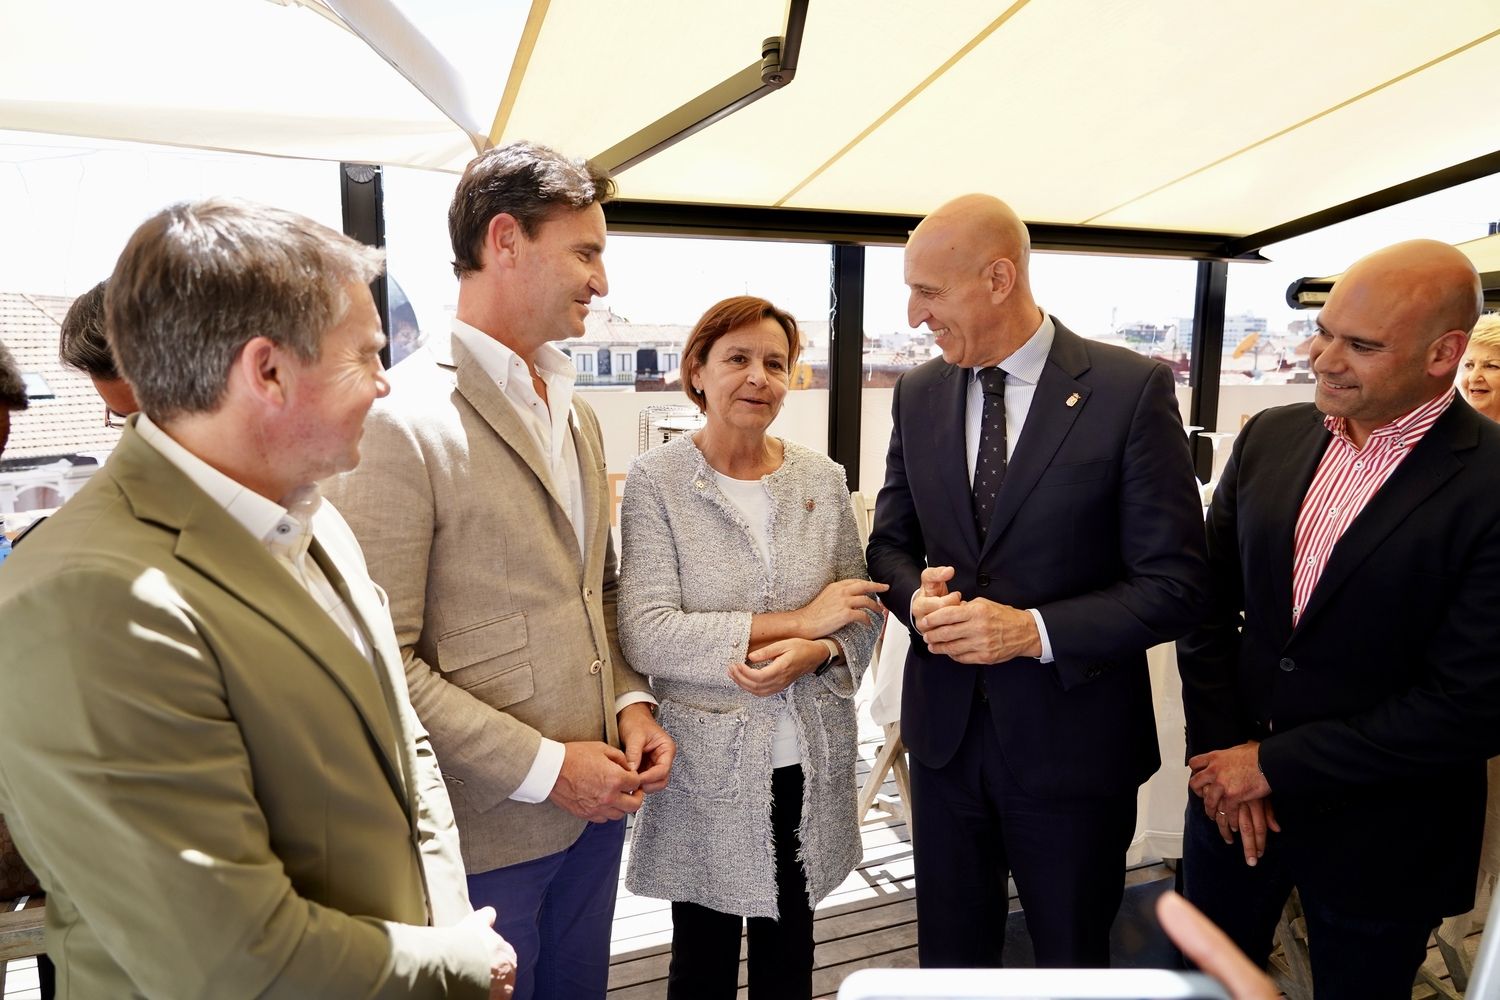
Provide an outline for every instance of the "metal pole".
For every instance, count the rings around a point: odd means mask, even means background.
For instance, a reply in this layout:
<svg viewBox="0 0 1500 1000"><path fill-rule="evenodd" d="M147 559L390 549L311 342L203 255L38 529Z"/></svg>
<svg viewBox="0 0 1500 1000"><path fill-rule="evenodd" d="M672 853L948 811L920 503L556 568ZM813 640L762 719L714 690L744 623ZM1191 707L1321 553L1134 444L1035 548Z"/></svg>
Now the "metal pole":
<svg viewBox="0 0 1500 1000"><path fill-rule="evenodd" d="M340 182L343 229L345 234L370 246L384 249L385 235L383 209L383 180L381 167L363 164L340 163ZM389 336L390 330L388 283L386 270L382 272L371 284L370 289L384 330ZM388 368L391 360L389 343L381 352L382 363Z"/></svg>
<svg viewBox="0 0 1500 1000"><path fill-rule="evenodd" d="M1217 429L1227 281L1227 262L1220 260L1198 262L1194 307L1190 369L1191 394L1188 422L1210 432ZM1213 451L1211 440L1200 436L1193 441L1195 465L1200 480L1207 482L1212 473Z"/></svg>
<svg viewBox="0 0 1500 1000"><path fill-rule="evenodd" d="M830 309L828 454L843 466L850 491L857 490L859 482L863 345L863 312L865 261L865 247L856 245L833 245Z"/></svg>

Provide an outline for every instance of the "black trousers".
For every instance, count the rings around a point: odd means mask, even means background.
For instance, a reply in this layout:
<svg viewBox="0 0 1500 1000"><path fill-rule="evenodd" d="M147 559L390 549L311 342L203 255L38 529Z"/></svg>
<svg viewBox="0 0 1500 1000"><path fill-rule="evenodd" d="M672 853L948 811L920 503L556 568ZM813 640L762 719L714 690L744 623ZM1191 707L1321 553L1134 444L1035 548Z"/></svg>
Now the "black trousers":
<svg viewBox="0 0 1500 1000"><path fill-rule="evenodd" d="M911 757L912 810L918 929L918 956L921 967L1001 967L1008 906L1007 874L1015 880L1038 967L1106 967L1109 963L1109 934L1123 896L1125 857L1135 828L1136 792L1100 797L1042 797L1025 792L1003 753L987 706L976 694L960 747L946 766L934 769Z"/></svg>
<svg viewBox="0 0 1500 1000"><path fill-rule="evenodd" d="M812 909L809 904L804 870L798 859L804 776L800 765L777 768L773 772L771 817L774 841L779 919L748 917L748 983L750 1000L811 1000L814 945ZM737 993L741 932L745 918L691 903L673 902L672 913L674 930L667 993L668 1000L733 1000Z"/></svg>
<svg viewBox="0 0 1500 1000"><path fill-rule="evenodd" d="M1359 912L1339 900L1301 885L1301 900L1306 920L1315 995L1320 1000L1409 1000L1417 971L1425 958L1428 935L1439 922L1437 916L1390 919ZM1265 853L1254 868L1245 864L1241 844L1226 845L1213 822L1204 814L1202 800L1190 794L1185 821L1183 873L1184 895L1225 931L1252 960L1265 967L1271 951L1277 920L1298 878L1287 856L1282 834L1270 833Z"/></svg>

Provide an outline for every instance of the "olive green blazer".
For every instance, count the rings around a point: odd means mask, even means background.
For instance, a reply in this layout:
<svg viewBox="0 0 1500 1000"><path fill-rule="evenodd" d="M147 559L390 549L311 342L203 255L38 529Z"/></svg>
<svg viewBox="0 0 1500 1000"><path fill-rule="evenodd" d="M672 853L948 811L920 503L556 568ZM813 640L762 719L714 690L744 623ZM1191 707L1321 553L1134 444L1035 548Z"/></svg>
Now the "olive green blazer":
<svg viewBox="0 0 1500 1000"><path fill-rule="evenodd" d="M326 503L316 516L312 554L366 625L379 666L376 670L265 547L129 426L106 466L0 568L0 692L0 808L47 891L46 938L62 997L487 997L490 966L478 934L445 926L468 912L449 806L428 741L404 696L400 662L378 590L369 584L357 546L338 514Z"/></svg>

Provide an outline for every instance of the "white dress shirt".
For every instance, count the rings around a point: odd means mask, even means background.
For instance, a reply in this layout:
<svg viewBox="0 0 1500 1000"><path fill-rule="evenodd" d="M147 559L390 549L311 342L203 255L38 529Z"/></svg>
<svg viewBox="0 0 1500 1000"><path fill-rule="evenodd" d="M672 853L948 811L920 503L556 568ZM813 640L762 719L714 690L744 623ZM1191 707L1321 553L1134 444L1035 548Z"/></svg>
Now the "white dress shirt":
<svg viewBox="0 0 1500 1000"><path fill-rule="evenodd" d="M373 648L363 625L347 605L314 559L308 558L308 550L316 532L315 515L323 503L313 483L296 490L284 506L249 489L192 454L142 413L137 419L136 430L141 437L186 476L262 544L342 630L365 659L375 666ZM366 578L369 587L376 586Z"/></svg>
<svg viewBox="0 0 1500 1000"><path fill-rule="evenodd" d="M455 317L452 322L452 334L468 351L509 402L548 462L550 474L574 530L581 558L586 564L586 517L583 480L573 433L572 401L576 380L576 368L565 353L548 342L535 353L535 370L548 389L546 401L536 392L527 361L502 342ZM565 756L564 744L542 736L536 756L524 780L509 798L531 804L545 801L555 787ZM656 699L645 692L631 692L617 697L616 713L637 701L655 705Z"/></svg>

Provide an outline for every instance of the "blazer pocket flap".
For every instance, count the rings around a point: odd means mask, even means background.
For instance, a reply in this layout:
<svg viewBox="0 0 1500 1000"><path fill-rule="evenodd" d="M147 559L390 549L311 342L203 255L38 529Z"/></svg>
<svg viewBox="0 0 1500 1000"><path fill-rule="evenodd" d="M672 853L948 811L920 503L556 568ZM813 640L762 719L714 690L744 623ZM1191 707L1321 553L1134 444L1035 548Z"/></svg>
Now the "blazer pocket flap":
<svg viewBox="0 0 1500 1000"><path fill-rule="evenodd" d="M1085 462L1050 466L1038 480L1038 488L1083 483L1105 478L1113 462L1112 458Z"/></svg>
<svg viewBox="0 0 1500 1000"><path fill-rule="evenodd" d="M521 649L527 644L527 630L524 611L457 630L438 639L438 667L444 674L452 673Z"/></svg>
<svg viewBox="0 0 1500 1000"><path fill-rule="evenodd" d="M472 673L484 675L469 682L469 678L464 678L463 687L467 692L493 708L502 709L530 699L535 693L534 669L529 661L502 667L494 672L487 672L481 667L474 668Z"/></svg>

